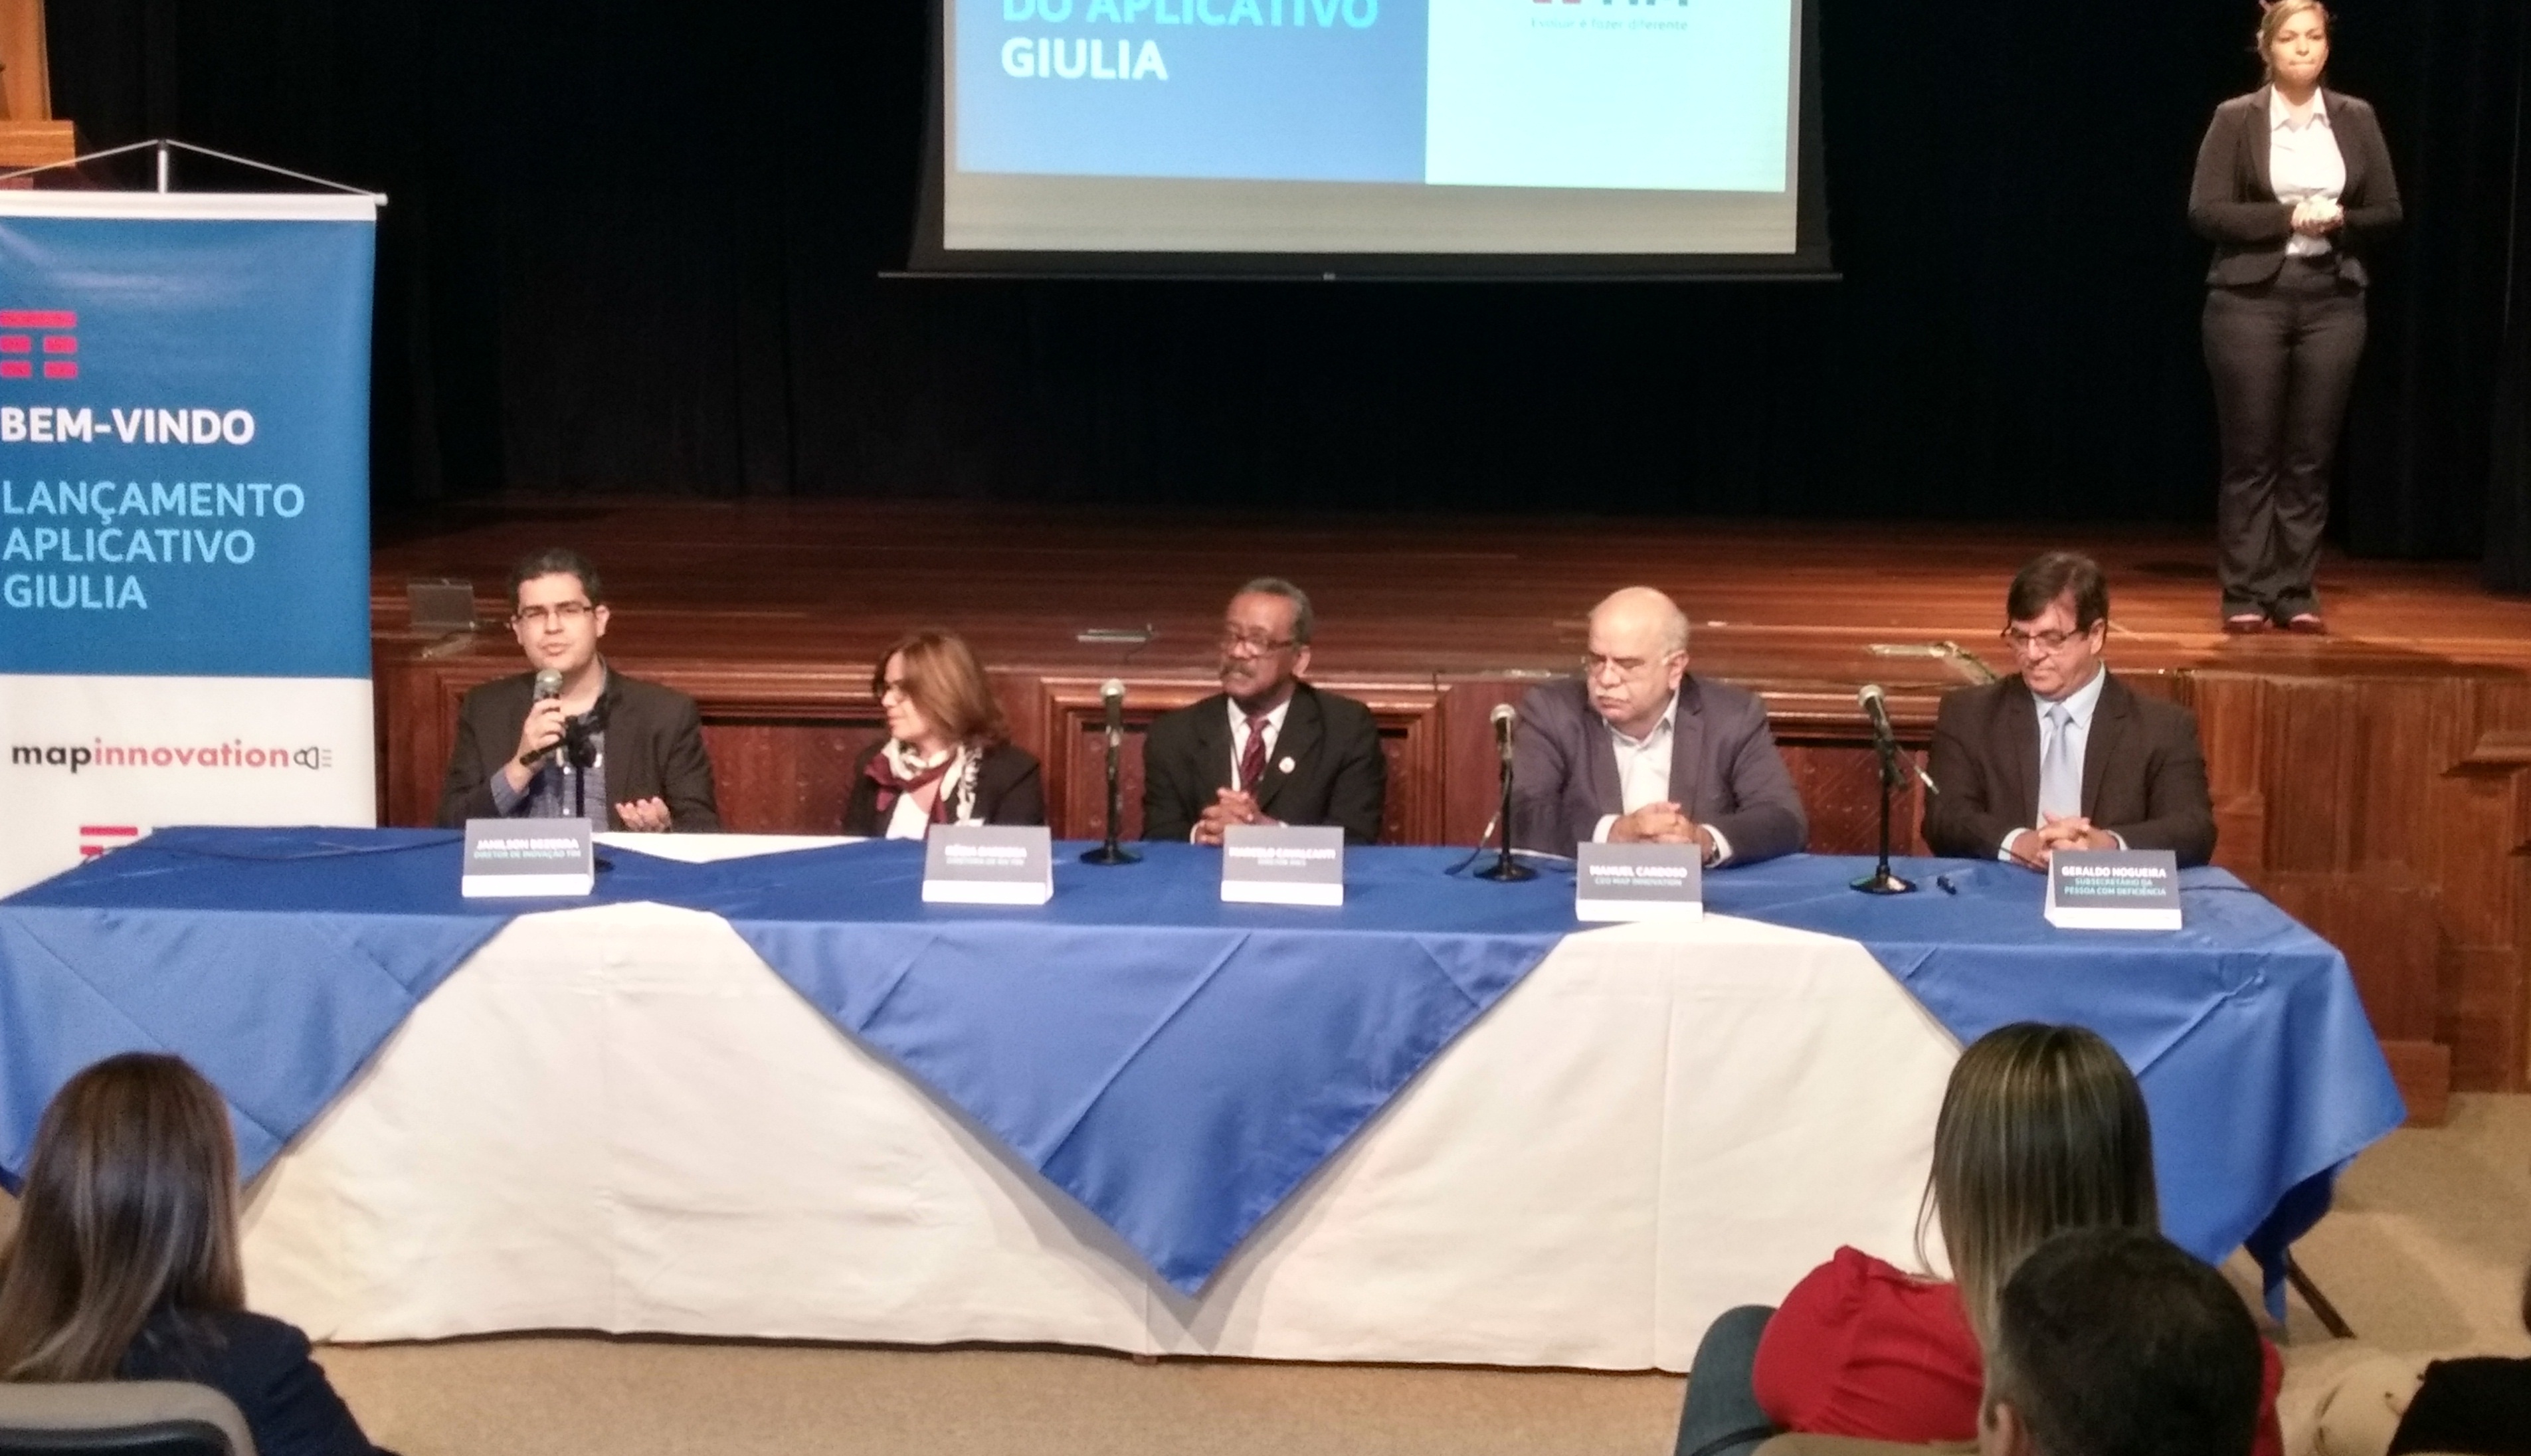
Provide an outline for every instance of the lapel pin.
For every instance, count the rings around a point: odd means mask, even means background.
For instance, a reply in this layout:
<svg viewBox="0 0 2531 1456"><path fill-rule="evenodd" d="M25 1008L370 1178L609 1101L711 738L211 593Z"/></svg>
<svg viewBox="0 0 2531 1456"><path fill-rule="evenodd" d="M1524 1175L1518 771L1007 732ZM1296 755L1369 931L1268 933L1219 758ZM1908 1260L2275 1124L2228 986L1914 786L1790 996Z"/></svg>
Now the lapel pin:
<svg viewBox="0 0 2531 1456"><path fill-rule="evenodd" d="M1293 772L1295 767L1295 759L1288 756L1281 758L1277 765L1279 771L1286 774Z"/></svg>

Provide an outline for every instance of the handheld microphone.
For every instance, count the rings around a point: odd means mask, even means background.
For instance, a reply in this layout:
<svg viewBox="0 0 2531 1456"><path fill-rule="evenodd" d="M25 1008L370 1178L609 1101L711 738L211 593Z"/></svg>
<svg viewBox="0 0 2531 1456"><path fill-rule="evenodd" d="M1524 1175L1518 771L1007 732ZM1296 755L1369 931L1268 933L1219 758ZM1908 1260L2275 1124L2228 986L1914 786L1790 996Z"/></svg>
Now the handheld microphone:
<svg viewBox="0 0 2531 1456"><path fill-rule="evenodd" d="M1101 694L1105 716L1105 723L1108 746L1112 749L1121 748L1123 740L1123 704L1125 686L1120 679L1111 678L1102 685Z"/></svg>
<svg viewBox="0 0 2531 1456"><path fill-rule="evenodd" d="M1510 704L1498 704L1491 710L1490 719L1499 756L1506 765L1512 760L1514 729L1518 716L1517 709Z"/></svg>
<svg viewBox="0 0 2531 1456"><path fill-rule="evenodd" d="M537 672L534 681L533 700L538 702L561 697L564 676L560 670L548 667ZM543 750L521 756L517 761L524 767L532 767L563 745L558 743Z"/></svg>

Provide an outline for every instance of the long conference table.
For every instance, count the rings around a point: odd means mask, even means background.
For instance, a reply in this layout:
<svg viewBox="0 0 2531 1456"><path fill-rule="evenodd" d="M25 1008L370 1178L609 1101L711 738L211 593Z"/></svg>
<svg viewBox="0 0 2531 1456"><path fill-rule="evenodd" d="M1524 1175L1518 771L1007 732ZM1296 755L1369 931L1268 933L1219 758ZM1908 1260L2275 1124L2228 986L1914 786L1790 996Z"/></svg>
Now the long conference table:
<svg viewBox="0 0 2531 1456"><path fill-rule="evenodd" d="M43 1103L80 1067L126 1048L181 1052L228 1098L250 1188L246 1248L251 1301L324 1339L370 1342L544 1328L902 1342L1044 1341L1162 1354L1683 1370L1714 1315L1774 1298L1840 1243L1940 1269L1940 1240L1922 1215L1932 1126L1961 1044L2013 1020L2076 1022L2102 1032L2137 1071L2152 1110L2165 1231L2210 1260L2246 1244L2268 1266L2326 1210L2335 1172L2404 1114L2340 955L2222 870L2188 871L2179 932L2061 931L2043 921L2040 878L1999 864L1907 861L1920 893L1888 900L1849 892L1859 862L1805 856L1710 874L1702 922L1583 927L1569 870L1507 886L1453 876L1459 853L1388 847L1350 852L1341 910L1222 904L1212 852L1152 844L1137 867L1085 867L1058 845L1055 900L1038 909L925 906L919 845L825 840L604 835L598 890L580 901L462 900L458 835L414 830L168 829L0 903L0 1177L17 1187Z"/></svg>

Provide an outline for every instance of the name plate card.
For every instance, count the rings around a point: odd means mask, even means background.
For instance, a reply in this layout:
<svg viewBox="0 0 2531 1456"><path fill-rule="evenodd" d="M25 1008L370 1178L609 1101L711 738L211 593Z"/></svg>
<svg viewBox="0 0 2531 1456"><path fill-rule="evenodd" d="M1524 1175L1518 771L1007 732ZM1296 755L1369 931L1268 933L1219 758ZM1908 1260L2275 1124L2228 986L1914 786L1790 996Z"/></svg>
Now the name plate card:
<svg viewBox="0 0 2531 1456"><path fill-rule="evenodd" d="M2046 917L2051 924L2063 928L2175 930L2183 925L2175 854L2170 851L2058 851L2051 857Z"/></svg>
<svg viewBox="0 0 2531 1456"><path fill-rule="evenodd" d="M1586 843L1579 846L1576 859L1576 919L1585 922L1619 922L1692 920L1702 919L1702 848L1698 845Z"/></svg>
<svg viewBox="0 0 2531 1456"><path fill-rule="evenodd" d="M1343 904L1343 829L1329 826L1244 825L1228 827L1224 833L1221 899L1228 902L1335 907Z"/></svg>
<svg viewBox="0 0 2531 1456"><path fill-rule="evenodd" d="M926 870L921 897L928 903L1038 906L1048 902L1053 894L1050 830L1044 826L940 825L931 826L926 840Z"/></svg>
<svg viewBox="0 0 2531 1456"><path fill-rule="evenodd" d="M474 818L466 824L461 892L463 897L561 897L590 895L593 887L595 868L592 823L587 818Z"/></svg>

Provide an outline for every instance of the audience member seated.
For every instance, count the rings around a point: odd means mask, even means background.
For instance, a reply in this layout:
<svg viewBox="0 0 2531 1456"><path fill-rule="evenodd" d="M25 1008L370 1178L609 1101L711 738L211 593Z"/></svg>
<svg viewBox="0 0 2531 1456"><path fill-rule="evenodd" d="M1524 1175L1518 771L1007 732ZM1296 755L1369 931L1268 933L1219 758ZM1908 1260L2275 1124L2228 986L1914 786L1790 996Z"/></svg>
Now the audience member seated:
<svg viewBox="0 0 2531 1456"><path fill-rule="evenodd" d="M246 1312L239 1250L239 1192L228 1116L219 1095L188 1064L171 1056L136 1053L106 1059L71 1078L43 1113L28 1159L17 1227L0 1255L0 1380L49 1382L138 1379L193 1380L217 1388L242 1410L260 1456L368 1456L374 1449L314 1362L307 1336L287 1323Z"/></svg>
<svg viewBox="0 0 2531 1456"><path fill-rule="evenodd" d="M1807 838L1806 812L1771 735L1764 704L1754 694L1687 673L1689 622L1669 596L1649 588L1631 588L1612 593L1591 612L1583 676L1539 686L1524 698L1515 744L1515 784L1509 836L1515 846L1569 857L1588 842L1698 844L1708 866L1754 863L1800 851Z"/></svg>
<svg viewBox="0 0 2531 1456"><path fill-rule="evenodd" d="M549 548L524 557L511 573L512 628L532 670L480 685L465 696L438 814L440 826L455 829L474 817L587 817L615 830L711 832L719 829L711 766L703 741L698 705L687 695L613 672L596 650L611 616L595 568L576 551ZM545 671L559 675L556 694L538 698L536 680Z"/></svg>
<svg viewBox="0 0 2531 1456"><path fill-rule="evenodd" d="M1034 756L1010 744L1006 718L976 656L959 636L928 629L900 639L884 654L872 686L886 714L889 738L864 752L856 762L841 826L844 834L904 839L922 839L933 824L1040 825L1045 822L1041 765Z"/></svg>
<svg viewBox="0 0 2531 1456"><path fill-rule="evenodd" d="M1922 830L1928 844L1940 856L1999 859L2041 870L2055 850L2172 850L2182 868L2207 865L2216 845L2216 829L2195 718L2186 708L2133 693L2104 665L2109 600L2102 571L2087 557L2062 552L2044 555L2023 566L2007 589L2005 640L2020 668L2015 677L1947 693L1939 709L1927 769L1940 792L1929 799Z"/></svg>
<svg viewBox="0 0 2531 1456"><path fill-rule="evenodd" d="M2340 1342L2313 1363L2333 1368L2306 1377L2304 1387L2319 1393L2308 1401L2313 1426L2312 1442L2320 1456L2406 1456L2412 1453L2447 1453L2451 1456L2531 1456L2531 1359L2466 1354L2433 1357L2374 1350L2353 1342ZM2531 1331L2531 1273L2526 1273L2520 1318Z"/></svg>
<svg viewBox="0 0 2531 1456"><path fill-rule="evenodd" d="M1728 1312L1708 1331L1692 1366L1677 1444L1678 1456L1741 1456L1773 1432L1797 1431L1914 1443L1976 1439L1985 1374L1981 1351L1992 1342L1997 1298L2009 1273L2040 1243L2063 1230L2100 1227L2158 1232L2159 1214L2148 1113L2136 1081L2113 1048L2087 1029L2021 1023L1997 1029L1969 1045L1954 1068L1936 1123L1928 1201L1940 1229L1953 1281L1914 1274L1849 1247L1798 1282L1777 1310L1752 1306ZM2273 1407L2282 1365L2267 1351L2257 1450L2261 1456L2281 1456L2281 1439Z"/></svg>
<svg viewBox="0 0 2531 1456"><path fill-rule="evenodd" d="M1979 1440L1980 1456L2249 1456L2262 1422L2264 1345L2241 1299L2218 1272L2158 1236L2130 1228L2099 1227L2061 1232L2033 1250L2007 1279L1996 1300Z"/></svg>
<svg viewBox="0 0 2531 1456"><path fill-rule="evenodd" d="M1281 823L1342 827L1347 844L1376 843L1383 824L1386 764L1373 714L1365 704L1302 682L1310 660L1315 616L1307 594L1287 581L1263 577L1242 587L1229 603L1222 629L1218 674L1225 691L1154 719L1144 740L1143 838L1218 845L1227 826Z"/></svg>

